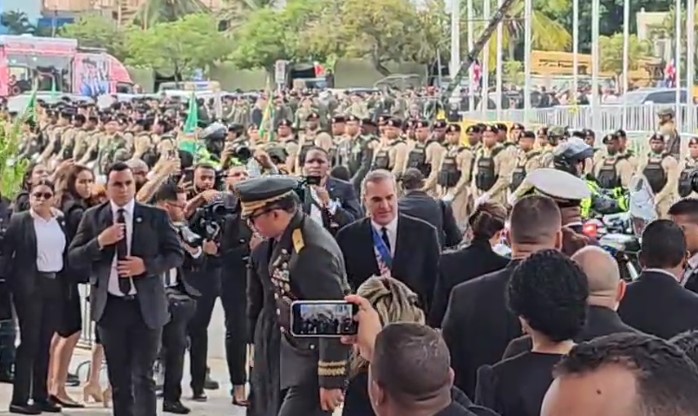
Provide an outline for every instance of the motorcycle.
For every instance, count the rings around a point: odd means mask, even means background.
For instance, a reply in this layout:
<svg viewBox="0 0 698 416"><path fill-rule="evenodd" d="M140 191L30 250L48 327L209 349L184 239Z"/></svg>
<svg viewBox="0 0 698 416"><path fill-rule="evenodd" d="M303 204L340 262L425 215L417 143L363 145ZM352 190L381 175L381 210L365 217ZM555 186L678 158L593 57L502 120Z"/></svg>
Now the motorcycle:
<svg viewBox="0 0 698 416"><path fill-rule="evenodd" d="M584 224L584 234L598 240L600 246L611 254L617 261L622 279L629 281L635 280L641 272L641 266L639 262L640 242L641 234L647 224L658 218L654 204L654 195L648 182L644 175L636 175L631 180L629 188L629 212L605 215L598 219L591 220Z"/></svg>

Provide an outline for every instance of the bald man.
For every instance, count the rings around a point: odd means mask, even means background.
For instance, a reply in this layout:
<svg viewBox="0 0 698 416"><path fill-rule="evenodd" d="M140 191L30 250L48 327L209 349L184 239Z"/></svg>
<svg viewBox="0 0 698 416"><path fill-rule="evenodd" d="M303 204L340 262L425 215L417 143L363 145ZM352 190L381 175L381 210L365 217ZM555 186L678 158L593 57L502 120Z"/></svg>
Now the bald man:
<svg viewBox="0 0 698 416"><path fill-rule="evenodd" d="M597 246L586 246L575 253L571 258L578 263L587 276L590 294L587 303L589 307L586 325L575 339L576 342L587 341L598 337L615 333L641 333L622 322L616 311L625 293L626 285L620 277L620 272L616 261L609 253ZM511 341L504 354L503 359L509 358L532 349L532 342L530 336L525 335Z"/></svg>

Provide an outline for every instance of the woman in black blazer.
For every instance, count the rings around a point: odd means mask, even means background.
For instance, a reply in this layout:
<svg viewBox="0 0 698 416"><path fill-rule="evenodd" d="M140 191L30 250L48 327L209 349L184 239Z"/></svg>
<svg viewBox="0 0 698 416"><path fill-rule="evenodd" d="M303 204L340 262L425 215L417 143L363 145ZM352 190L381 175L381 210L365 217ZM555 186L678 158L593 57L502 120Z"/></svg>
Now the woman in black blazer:
<svg viewBox="0 0 698 416"><path fill-rule="evenodd" d="M502 269L509 263L509 259L498 254L493 251L493 246L500 242L507 217L507 211L503 205L492 202L486 202L478 206L469 218L468 223L469 227L468 232L471 236L471 242L468 246L455 251L444 252L441 256L439 262L439 270L437 275L432 305L427 321L431 327L440 328L445 314L450 294L453 288L459 284L488 273Z"/></svg>
<svg viewBox="0 0 698 416"><path fill-rule="evenodd" d="M47 389L47 380L51 339L57 328L61 307L61 280L67 264L66 250L68 243L64 228L64 219L61 213L53 207L54 187L49 180L40 180L33 183L29 190L29 210L13 215L4 237L2 271L11 289L20 330L20 344L17 349L12 399L9 409L11 413L30 414L60 411L60 406L50 400ZM31 397L33 404L28 404Z"/></svg>
<svg viewBox="0 0 698 416"><path fill-rule="evenodd" d="M80 338L82 327L82 315L78 283L88 283L87 272L79 273L75 270L71 270L70 276L66 275L61 281L61 314L56 334L52 343L51 359L49 371L49 387L50 398L55 402L66 408L80 408L85 406L69 397L66 391L66 384L70 362L75 347ZM65 179L59 187L56 197L57 203L65 218L65 229L69 243L75 234L83 214L88 207L95 175L89 168L75 164L68 171Z"/></svg>

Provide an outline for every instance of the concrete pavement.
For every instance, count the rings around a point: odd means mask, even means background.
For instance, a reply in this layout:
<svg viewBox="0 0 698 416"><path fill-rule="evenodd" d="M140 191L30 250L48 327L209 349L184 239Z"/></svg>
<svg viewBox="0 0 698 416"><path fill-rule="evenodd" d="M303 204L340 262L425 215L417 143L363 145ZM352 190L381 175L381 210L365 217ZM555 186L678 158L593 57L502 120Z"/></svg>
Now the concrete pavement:
<svg viewBox="0 0 698 416"><path fill-rule="evenodd" d="M189 386L188 356L186 358L183 384L183 404L192 409L191 416L211 416L215 415L238 416L245 416L245 409L231 404L231 398L229 394L231 387L228 378L225 356L224 339L225 331L222 307L218 301L209 328L209 363L212 378L218 381L221 386L217 391L207 391L208 401L204 403L190 401L191 393ZM63 415L87 416L111 415L111 409L106 409L100 404L89 403L85 409L64 409ZM8 408L11 396L11 384L0 384L0 415L9 415ZM90 352L86 350L76 350L71 366L71 371L75 371L80 364L90 359ZM69 388L69 393L75 400L82 400L82 387ZM82 366L78 371L80 378L84 380L87 375L87 366ZM106 372L104 371L102 377L102 385L106 386ZM171 415L169 412L164 415Z"/></svg>

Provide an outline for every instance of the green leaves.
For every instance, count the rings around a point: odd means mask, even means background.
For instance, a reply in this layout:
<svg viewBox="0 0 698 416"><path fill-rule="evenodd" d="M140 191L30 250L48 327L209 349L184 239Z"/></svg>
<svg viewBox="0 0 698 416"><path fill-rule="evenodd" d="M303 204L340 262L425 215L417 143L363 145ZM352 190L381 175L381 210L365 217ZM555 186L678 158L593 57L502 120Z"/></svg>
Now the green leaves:
<svg viewBox="0 0 698 416"><path fill-rule="evenodd" d="M126 64L150 66L158 72L174 74L179 79L183 79L192 74L196 68L205 68L228 54L232 48L230 41L217 31L217 21L209 14L192 14L174 22L157 24L145 31L132 26L126 33L126 47L129 51L129 55L126 60Z"/></svg>
<svg viewBox="0 0 698 416"><path fill-rule="evenodd" d="M86 15L81 17L73 23L64 26L59 30L58 35L62 37L77 39L80 47L104 48L109 53L120 59L124 58L126 54L124 43L125 39L123 31L119 30L113 20L97 15Z"/></svg>
<svg viewBox="0 0 698 416"><path fill-rule="evenodd" d="M623 59L624 39L622 34L616 34L609 37L605 36L601 36L599 40L600 54L600 66L602 71L612 72L619 75L622 73L623 65ZM629 70L633 70L638 68L639 61L643 58L650 56L651 46L648 41L640 41L636 35L631 35L629 39Z"/></svg>

